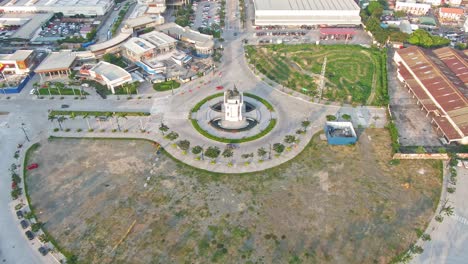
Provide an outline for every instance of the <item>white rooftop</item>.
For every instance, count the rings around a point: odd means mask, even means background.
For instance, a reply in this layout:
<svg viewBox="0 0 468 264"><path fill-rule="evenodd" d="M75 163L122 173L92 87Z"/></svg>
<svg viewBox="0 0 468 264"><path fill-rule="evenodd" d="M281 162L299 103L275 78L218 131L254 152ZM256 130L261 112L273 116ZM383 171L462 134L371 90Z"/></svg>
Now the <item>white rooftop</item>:
<svg viewBox="0 0 468 264"><path fill-rule="evenodd" d="M129 33L125 33L121 32L116 36L106 41L92 45L91 47L90 45L90 51L94 52L110 48L115 46L121 43L130 37L132 35Z"/></svg>
<svg viewBox="0 0 468 264"><path fill-rule="evenodd" d="M255 9L258 10L360 10L359 6L352 0L254 0Z"/></svg>
<svg viewBox="0 0 468 264"><path fill-rule="evenodd" d="M200 32L192 30L188 27L182 27L173 22L169 23L167 23L160 26L158 28L159 31L166 33L169 35L174 35L181 36L181 39L194 43L199 46L204 47L212 47L214 44L214 40L213 42L212 36L200 33Z"/></svg>
<svg viewBox="0 0 468 264"><path fill-rule="evenodd" d="M116 65L102 61L101 61L90 69L90 71L92 71L106 78L111 82L118 79L126 76L130 76L130 74L122 68Z"/></svg>
<svg viewBox="0 0 468 264"><path fill-rule="evenodd" d="M155 47L154 45L145 40L141 38L135 37L133 37L123 44L123 47L137 54L140 54L154 49Z"/></svg>
<svg viewBox="0 0 468 264"><path fill-rule="evenodd" d="M0 54L0 60L4 60L19 61L26 60L33 52L33 50L16 50L14 53L10 54Z"/></svg>
<svg viewBox="0 0 468 264"><path fill-rule="evenodd" d="M140 37L155 45L156 47L161 46L173 44L177 42L177 40L161 32L155 31L151 31L153 32L145 33L147 34L140 35Z"/></svg>
<svg viewBox="0 0 468 264"><path fill-rule="evenodd" d="M78 7L85 6L107 6L112 0L6 0L1 2L0 1L0 6L33 6L37 7L44 6L74 6Z"/></svg>

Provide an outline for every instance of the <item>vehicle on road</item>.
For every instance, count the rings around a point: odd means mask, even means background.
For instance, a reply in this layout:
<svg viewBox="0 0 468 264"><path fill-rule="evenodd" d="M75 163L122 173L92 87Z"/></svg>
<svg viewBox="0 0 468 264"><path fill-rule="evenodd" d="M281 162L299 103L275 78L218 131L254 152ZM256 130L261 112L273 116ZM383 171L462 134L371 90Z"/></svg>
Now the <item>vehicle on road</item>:
<svg viewBox="0 0 468 264"><path fill-rule="evenodd" d="M38 250L41 254L42 255L44 256L48 254L49 250L47 247L43 246L42 246L38 248Z"/></svg>
<svg viewBox="0 0 468 264"><path fill-rule="evenodd" d="M15 212L17 213L16 214L18 219L22 219L24 216L23 211L19 210Z"/></svg>
<svg viewBox="0 0 468 264"><path fill-rule="evenodd" d="M216 88L217 90L221 90L225 88L222 86L217 86Z"/></svg>
<svg viewBox="0 0 468 264"><path fill-rule="evenodd" d="M29 94L31 95L35 95L36 93L36 89L32 88L34 89L31 89Z"/></svg>
<svg viewBox="0 0 468 264"><path fill-rule="evenodd" d="M65 104L63 104L62 103L61 108L69 108L69 105Z"/></svg>
<svg viewBox="0 0 468 264"><path fill-rule="evenodd" d="M30 240L33 240L34 238L35 237L33 232L29 230L25 232L26 237Z"/></svg>
<svg viewBox="0 0 468 264"><path fill-rule="evenodd" d="M27 170L31 170L35 169L39 167L37 163L32 163L34 164L31 164L27 166Z"/></svg>
<svg viewBox="0 0 468 264"><path fill-rule="evenodd" d="M20 224L23 229L27 229L25 228L29 227L29 222L27 220L23 219L20 223Z"/></svg>

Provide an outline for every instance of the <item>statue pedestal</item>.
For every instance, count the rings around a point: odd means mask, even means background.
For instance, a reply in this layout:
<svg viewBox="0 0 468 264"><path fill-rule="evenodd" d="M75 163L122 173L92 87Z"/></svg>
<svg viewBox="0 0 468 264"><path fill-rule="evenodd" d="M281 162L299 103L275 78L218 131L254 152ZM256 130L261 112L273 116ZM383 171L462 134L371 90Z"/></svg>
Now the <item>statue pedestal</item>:
<svg viewBox="0 0 468 264"><path fill-rule="evenodd" d="M245 127L249 125L248 121L244 118L243 119L239 121L235 121L221 120L220 122L220 126L227 129L240 129Z"/></svg>

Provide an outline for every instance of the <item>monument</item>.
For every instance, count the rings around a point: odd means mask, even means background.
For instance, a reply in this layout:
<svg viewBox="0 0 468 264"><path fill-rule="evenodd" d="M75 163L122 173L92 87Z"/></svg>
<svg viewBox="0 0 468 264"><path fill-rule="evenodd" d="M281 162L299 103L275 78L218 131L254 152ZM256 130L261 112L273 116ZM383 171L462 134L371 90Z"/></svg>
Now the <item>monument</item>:
<svg viewBox="0 0 468 264"><path fill-rule="evenodd" d="M225 121L234 122L239 122L243 120L243 108L244 104L243 99L243 94L236 89L235 85L233 90L228 90L224 92L224 119Z"/></svg>

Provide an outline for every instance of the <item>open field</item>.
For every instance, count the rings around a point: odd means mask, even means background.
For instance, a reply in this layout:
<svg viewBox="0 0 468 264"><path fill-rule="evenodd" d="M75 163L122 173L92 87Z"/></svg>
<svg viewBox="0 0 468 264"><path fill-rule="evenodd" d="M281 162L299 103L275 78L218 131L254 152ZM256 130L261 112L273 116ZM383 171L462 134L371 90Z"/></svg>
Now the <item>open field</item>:
<svg viewBox="0 0 468 264"><path fill-rule="evenodd" d="M258 46L246 46L246 53L250 63L268 78L284 86L314 96L319 96L319 80L324 60L327 56L325 87L321 98L348 103L375 105L384 105L388 101L386 79L386 57L385 50L370 49L359 46L347 45L332 45L328 46L303 44L301 45L280 45Z"/></svg>
<svg viewBox="0 0 468 264"><path fill-rule="evenodd" d="M45 227L62 246L85 263L387 263L396 255L407 249L417 238L415 230L424 228L432 215L440 194L441 184L441 163L433 161L404 161L390 166L390 139L387 131L382 129L368 129L361 135L359 144L352 146L329 146L316 135L302 153L291 161L272 169L261 172L241 175L221 175L195 169L173 160L162 152L158 155L154 145L148 141L132 140L54 139L41 142L41 147L32 153L30 162L38 162L39 168L27 174L28 191L40 221L45 222Z"/></svg>

